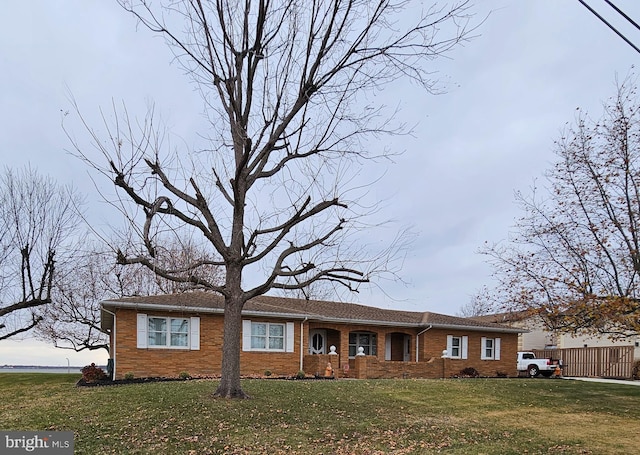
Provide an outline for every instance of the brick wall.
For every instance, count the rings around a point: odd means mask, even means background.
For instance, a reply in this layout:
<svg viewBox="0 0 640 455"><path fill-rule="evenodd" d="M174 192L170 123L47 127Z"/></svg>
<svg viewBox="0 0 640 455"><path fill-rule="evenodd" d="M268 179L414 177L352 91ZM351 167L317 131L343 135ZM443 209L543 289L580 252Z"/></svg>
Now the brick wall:
<svg viewBox="0 0 640 455"><path fill-rule="evenodd" d="M517 334L491 333L431 329L420 335L418 342L418 362L416 363L416 335L419 329L399 329L391 327L361 326L338 324L306 323L303 330L303 344L306 353L308 330L315 328L328 329L328 345L336 345L338 356L304 356L303 369L307 374L324 373L327 363L331 362L336 377L356 377L364 374L370 377L417 377L420 372L427 377L450 377L456 375L464 368L473 367L483 376L493 377L502 374L517 376L516 366ZM121 378L130 371L136 377L165 376L178 376L180 372L185 371L194 376L211 376L220 374L223 330L223 317L219 315L205 315L158 312L148 312L150 316L200 317L200 350L177 349L137 348L137 310L120 309L116 311L115 369L117 378ZM294 352L241 352L241 375L263 374L267 369L275 375L295 375L300 369L300 320L294 323ZM360 368L355 367L355 359L348 359L348 337L351 330L377 332L377 360L369 360ZM392 333L404 333L411 336L411 362L385 362L385 338ZM448 359L444 367L436 368L447 342L447 335L468 336L468 360ZM481 336L501 337L501 360L480 360ZM261 321L258 317L251 321Z"/></svg>
<svg viewBox="0 0 640 455"><path fill-rule="evenodd" d="M169 377L178 376L180 372L185 371L194 376L206 376L219 374L221 366L222 332L222 317L209 316L200 318L200 350L151 348L143 349L137 349L137 310L117 309L116 316L115 369L117 378L121 378L130 371L136 377L149 377L160 376ZM199 315L175 313L155 312L149 314L153 316L164 317L190 317Z"/></svg>
<svg viewBox="0 0 640 455"><path fill-rule="evenodd" d="M300 321L294 321L294 347L293 352L253 352L241 351L240 359L241 369L241 375L260 375L268 370L274 375L294 376L301 369L300 344ZM279 320L251 317L251 322L276 322L280 323L293 322L289 320ZM222 317L218 316L220 325L222 325Z"/></svg>
<svg viewBox="0 0 640 455"><path fill-rule="evenodd" d="M341 369L340 362L340 355L334 355L326 354L314 355L308 354L304 356L304 370L307 374L325 376L327 366L330 364L333 371L333 377L340 378L345 376Z"/></svg>
<svg viewBox="0 0 640 455"><path fill-rule="evenodd" d="M421 360L427 361L431 358L439 359L447 345L447 336L468 336L468 359L448 359L443 377L451 377L457 375L463 368L473 368L478 371L481 376L494 377L501 375L517 377L517 365L518 335L514 333L503 333L475 332L439 329L432 329L420 336L420 342ZM481 337L501 338L500 360L481 360Z"/></svg>
<svg viewBox="0 0 640 455"><path fill-rule="evenodd" d="M429 362L412 362L390 361L381 361L377 358L372 356L356 356L352 375L358 379L391 379L400 378L407 379L411 378L434 379L443 377L443 359L434 359Z"/></svg>
<svg viewBox="0 0 640 455"><path fill-rule="evenodd" d="M501 375L517 376L516 361L518 346L518 334L512 333L472 332L459 330L437 329L430 329L420 335L416 341L416 334L423 330L415 329L403 329L372 326L357 326L340 324L310 323L309 329L326 329L333 333L328 341L328 345L336 345L340 365L333 367L339 377L355 377L355 367L354 359L348 359L348 336L350 331L369 331L377 334L377 356L379 362L384 362L385 356L385 339L392 333L404 333L411 336L410 358L412 363L416 363L416 342L418 346L418 364L440 359L442 352L447 346L447 336L468 336L468 358L464 360L451 359L447 362L445 371L440 371L440 377L451 377L459 374L462 369L469 367L476 369L481 376L494 377ZM481 360L481 337L497 338L501 339L500 360ZM344 365L349 365L349 370L344 369ZM307 372L312 374L316 371L308 370ZM389 375L395 374L390 370ZM324 365L320 370L324 371Z"/></svg>
<svg viewBox="0 0 640 455"><path fill-rule="evenodd" d="M158 376L169 377L178 376L183 370L194 376L211 376L220 374L221 366L223 331L223 317L216 315L205 315L158 312L147 313L151 316L166 317L185 317L200 316L200 350L153 348L141 349L137 348L137 310L118 309L116 313L116 344L115 348L116 378L121 378L130 371L136 377L151 377ZM275 375L294 375L300 370L300 324L294 323L294 352L241 352L241 375L263 374L267 369Z"/></svg>
<svg viewBox="0 0 640 455"><path fill-rule="evenodd" d="M411 345L410 350L411 360L415 362L415 341L416 329L410 328L401 328L359 325L351 325L331 323L325 323L311 322L309 325L309 330L318 329L323 329L328 330L327 351L330 345L336 346L338 355L339 354L343 362L347 362L349 349L349 332L353 331L362 332L371 332L377 334L377 356L383 359L385 358L385 349L386 337L393 333L401 333L411 336Z"/></svg>

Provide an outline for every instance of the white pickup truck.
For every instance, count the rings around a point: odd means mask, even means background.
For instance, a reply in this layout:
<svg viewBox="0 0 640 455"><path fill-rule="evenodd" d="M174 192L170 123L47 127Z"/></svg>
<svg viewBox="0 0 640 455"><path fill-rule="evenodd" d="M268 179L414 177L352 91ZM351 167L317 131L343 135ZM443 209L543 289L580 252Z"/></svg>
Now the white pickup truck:
<svg viewBox="0 0 640 455"><path fill-rule="evenodd" d="M557 369L561 367L559 361L550 359L536 359L534 352L517 352L517 368L519 372L527 372L528 376L535 377L540 374L546 377L551 377Z"/></svg>

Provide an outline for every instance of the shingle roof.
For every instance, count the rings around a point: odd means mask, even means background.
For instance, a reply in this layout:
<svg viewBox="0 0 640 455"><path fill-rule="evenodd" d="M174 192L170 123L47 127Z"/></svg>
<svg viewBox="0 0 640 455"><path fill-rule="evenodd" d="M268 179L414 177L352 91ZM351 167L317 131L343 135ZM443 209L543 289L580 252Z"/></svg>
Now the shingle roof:
<svg viewBox="0 0 640 455"><path fill-rule="evenodd" d="M358 323L362 324L423 327L449 327L466 328L472 330L485 330L509 332L521 331L503 325L466 318L462 318L429 312L416 312L385 309L353 303L299 299L274 296L259 296L248 301L244 306L243 314L249 316L276 316L332 322ZM111 299L101 302L104 308L116 308L120 307L145 309L160 308L171 311L180 311L210 313L222 313L224 308L224 300L222 296L213 293L200 291L166 295L146 296Z"/></svg>
<svg viewBox="0 0 640 455"><path fill-rule="evenodd" d="M528 318L532 316L532 312L523 310L521 311L514 311L499 313L476 316L472 317L472 319L485 323L486 322L502 324L510 324L521 321Z"/></svg>

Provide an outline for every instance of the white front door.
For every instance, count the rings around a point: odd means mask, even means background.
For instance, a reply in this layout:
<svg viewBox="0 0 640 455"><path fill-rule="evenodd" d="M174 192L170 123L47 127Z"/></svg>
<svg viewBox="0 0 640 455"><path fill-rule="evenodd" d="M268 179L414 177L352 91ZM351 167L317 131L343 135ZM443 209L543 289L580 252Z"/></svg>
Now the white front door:
<svg viewBox="0 0 640 455"><path fill-rule="evenodd" d="M326 354L326 330L314 329L309 332L309 354Z"/></svg>

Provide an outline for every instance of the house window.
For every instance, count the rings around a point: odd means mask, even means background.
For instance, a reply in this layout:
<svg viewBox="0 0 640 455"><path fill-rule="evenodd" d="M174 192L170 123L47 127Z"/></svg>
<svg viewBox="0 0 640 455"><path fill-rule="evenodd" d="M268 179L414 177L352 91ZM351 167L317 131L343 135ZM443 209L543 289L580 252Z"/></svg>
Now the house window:
<svg viewBox="0 0 640 455"><path fill-rule="evenodd" d="M181 318L148 317L148 347L174 347L187 348L189 345L189 319Z"/></svg>
<svg viewBox="0 0 640 455"><path fill-rule="evenodd" d="M251 327L251 350L285 351L285 324L279 323L266 323L252 322Z"/></svg>
<svg viewBox="0 0 640 455"><path fill-rule="evenodd" d="M323 344L324 340L322 335L318 333L317 333L313 335L312 340L312 346L314 351L321 351L325 348Z"/></svg>
<svg viewBox="0 0 640 455"><path fill-rule="evenodd" d="M200 317L181 318L149 316L142 313L137 313L137 348L141 349L154 348L168 348L200 350Z"/></svg>
<svg viewBox="0 0 640 455"><path fill-rule="evenodd" d="M493 338L481 337L481 360L500 360L500 338Z"/></svg>
<svg viewBox="0 0 640 455"><path fill-rule="evenodd" d="M294 352L295 342L294 336L295 330L293 322L264 322L260 321L242 320L242 351L275 352Z"/></svg>
<svg viewBox="0 0 640 455"><path fill-rule="evenodd" d="M377 355L377 337L375 333L365 332L349 332L349 357L355 357L358 351L358 348L363 347L365 355Z"/></svg>
<svg viewBox="0 0 640 455"><path fill-rule="evenodd" d="M450 357L455 358L460 358L461 356L461 337L453 337L452 336Z"/></svg>
<svg viewBox="0 0 640 455"><path fill-rule="evenodd" d="M486 338L484 344L483 348L484 356L485 358L492 359L494 356L494 340L489 338Z"/></svg>
<svg viewBox="0 0 640 455"><path fill-rule="evenodd" d="M460 359L467 359L468 343L468 336L457 336L447 335L447 354L449 358Z"/></svg>

